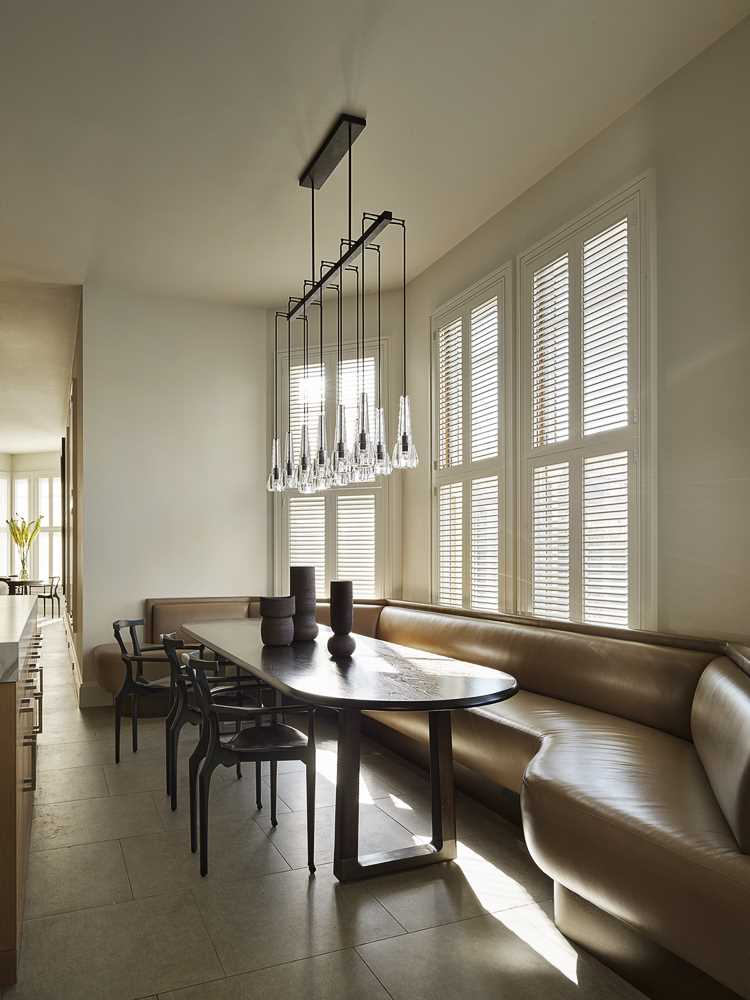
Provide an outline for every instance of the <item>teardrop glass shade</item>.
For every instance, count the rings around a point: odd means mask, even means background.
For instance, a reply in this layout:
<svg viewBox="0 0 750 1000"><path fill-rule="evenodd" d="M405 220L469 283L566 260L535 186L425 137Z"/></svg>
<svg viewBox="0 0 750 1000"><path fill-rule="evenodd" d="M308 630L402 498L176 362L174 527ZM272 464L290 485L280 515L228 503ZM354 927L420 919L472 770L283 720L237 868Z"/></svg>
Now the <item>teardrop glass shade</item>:
<svg viewBox="0 0 750 1000"><path fill-rule="evenodd" d="M325 415L321 412L318 417L318 448L313 461L313 475L317 491L327 489L332 485L331 480L330 458L327 448Z"/></svg>
<svg viewBox="0 0 750 1000"><path fill-rule="evenodd" d="M308 494L315 492L315 481L312 456L310 446L308 426L306 422L301 426L300 451L298 481L298 490L302 493Z"/></svg>
<svg viewBox="0 0 750 1000"><path fill-rule="evenodd" d="M296 464L293 437L291 431L287 431L285 442L285 457L284 466L282 472L282 478L283 488L288 489L296 489L298 485L298 468Z"/></svg>
<svg viewBox="0 0 750 1000"><path fill-rule="evenodd" d="M346 485L350 482L351 466L351 457L348 449L346 427L346 412L343 404L338 404L336 412L336 421L334 445L331 456L331 468L332 478L335 485Z"/></svg>
<svg viewBox="0 0 750 1000"><path fill-rule="evenodd" d="M376 420L374 451L374 469L375 475L384 476L390 475L392 471L392 464L387 444L386 424L384 410L381 406L377 411Z"/></svg>
<svg viewBox="0 0 750 1000"><path fill-rule="evenodd" d="M283 470L279 460L279 445L278 438L274 437L272 441L270 469L271 469L267 482L267 490L270 492L280 492L284 490L283 476L282 474Z"/></svg>
<svg viewBox="0 0 750 1000"><path fill-rule="evenodd" d="M393 469L411 469L416 468L419 462L418 454L413 440L411 426L410 402L408 394L400 396L398 426L396 441L393 449L392 458Z"/></svg>
<svg viewBox="0 0 750 1000"><path fill-rule="evenodd" d="M369 404L367 392L362 392L359 397L355 435L355 440L352 461L356 481L371 481L374 476L375 454L369 426Z"/></svg>

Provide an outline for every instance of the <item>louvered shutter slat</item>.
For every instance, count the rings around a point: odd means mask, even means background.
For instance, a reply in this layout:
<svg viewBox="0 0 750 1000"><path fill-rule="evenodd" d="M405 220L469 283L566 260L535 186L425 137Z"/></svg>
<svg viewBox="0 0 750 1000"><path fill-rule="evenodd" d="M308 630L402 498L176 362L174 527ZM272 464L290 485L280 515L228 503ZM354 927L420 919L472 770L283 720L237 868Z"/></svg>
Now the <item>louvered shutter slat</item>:
<svg viewBox="0 0 750 1000"><path fill-rule="evenodd" d="M629 622L629 519L628 452L611 454L584 459L583 504L584 583L584 616L586 621L601 624L627 626Z"/></svg>
<svg viewBox="0 0 750 1000"><path fill-rule="evenodd" d="M569 292L568 258L566 254L546 265L534 273L532 287L532 365L531 380L532 402L532 441L535 448L567 440L569 432L568 398L569 394L568 378L569 358L568 307Z"/></svg>
<svg viewBox="0 0 750 1000"><path fill-rule="evenodd" d="M354 597L372 597L376 595L376 499L374 494L356 494L354 495L340 495L336 497L337 574L338 578L352 580Z"/></svg>
<svg viewBox="0 0 750 1000"><path fill-rule="evenodd" d="M569 502L569 465L565 463L536 467L533 472L532 495L532 524L533 542L532 565L533 612L542 616L556 618L568 618L570 613L569 574L570 559Z"/></svg>
<svg viewBox="0 0 750 1000"><path fill-rule="evenodd" d="M471 606L481 610L494 611L499 610L499 481L497 475L471 481Z"/></svg>
<svg viewBox="0 0 750 1000"><path fill-rule="evenodd" d="M462 463L463 435L463 383L462 334L462 319L458 318L438 332L438 415L439 465L441 469L457 466Z"/></svg>
<svg viewBox="0 0 750 1000"><path fill-rule="evenodd" d="M443 484L439 489L438 508L438 563L439 603L450 606L460 607L463 603L463 488L462 483Z"/></svg>
<svg viewBox="0 0 750 1000"><path fill-rule="evenodd" d="M471 310L470 319L471 373L471 456L473 462L498 456L499 382L498 301L496 296Z"/></svg>
<svg viewBox="0 0 750 1000"><path fill-rule="evenodd" d="M311 565L315 567L316 595L321 598L326 596L326 564L325 555L326 517L325 498L321 496L292 496L288 500L288 539L289 565Z"/></svg>
<svg viewBox="0 0 750 1000"><path fill-rule="evenodd" d="M627 426L628 420L628 221L624 219L583 243L582 265L583 277L582 302L583 332L583 432L588 435Z"/></svg>

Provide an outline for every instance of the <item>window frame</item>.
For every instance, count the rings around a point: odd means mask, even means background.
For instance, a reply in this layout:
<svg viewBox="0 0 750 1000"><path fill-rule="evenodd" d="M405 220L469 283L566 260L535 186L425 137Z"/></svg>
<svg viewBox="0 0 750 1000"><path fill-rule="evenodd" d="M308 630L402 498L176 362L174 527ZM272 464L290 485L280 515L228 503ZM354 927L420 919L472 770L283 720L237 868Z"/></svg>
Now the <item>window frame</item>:
<svg viewBox="0 0 750 1000"><path fill-rule="evenodd" d="M326 537L325 548L326 571L325 592L329 592L330 581L337 578L336 539L336 504L338 495L375 495L375 528L376 534L375 565L376 593L371 595L359 595L356 600L380 599L391 593L393 584L392 551L393 540L391 482L397 474L386 477L377 477L374 482L343 487L335 487L313 495L325 498ZM288 513L290 496L305 498L301 493L272 493L274 552L274 591L279 594L288 592L289 575ZM326 430L329 449L333 441L335 430L335 394L331 397L330 390L335 384L337 357L336 345L329 345L323 347L323 356L326 373ZM286 349L278 352L279 372L279 402L281 417L279 428L279 442L283 452L287 423L288 374L290 361ZM381 335L381 400L387 420L390 443L395 429L390 426L393 418L390 403L389 355L390 337ZM347 339L343 341L342 361L352 360L355 356L356 341ZM309 363L316 365L320 359L317 338L310 348ZM303 364L302 348L291 350L291 366ZM368 336L366 355L375 357L377 365L377 348ZM295 450L300 446L295 440Z"/></svg>
<svg viewBox="0 0 750 1000"><path fill-rule="evenodd" d="M500 500L498 539L500 551L498 570L499 603L498 612L511 612L515 605L514 542L513 523L514 469L513 419L512 374L514 369L513 350L513 262L506 262L461 293L442 305L431 317L430 343L431 369L431 587L433 603L439 604L440 547L439 542L439 494L441 486L458 482L462 483L462 579L463 607L471 609L471 508L471 482L497 474ZM471 439L471 311L493 295L497 295L499 336L498 358L499 374L498 451L497 456L471 461ZM439 466L439 332L460 317L462 321L462 463L442 469Z"/></svg>
<svg viewBox="0 0 750 1000"><path fill-rule="evenodd" d="M583 586L576 553L582 550L583 515L582 498L584 459L628 449L630 454L628 477L630 547L629 560L630 628L654 629L657 622L658 567L657 506L657 322L655 181L653 171L649 169L435 310L430 321L431 396L430 401L431 455L431 601L439 606L439 486L454 481L463 482L463 607L470 610L471 520L471 481L496 472L504 483L499 544L503 546L500 562L501 613L536 618L531 608L531 485L534 467L571 459L571 510L581 509L580 525L570 521L571 596L576 588L582 599L567 621L582 622ZM636 223L628 229L628 250L634 262L628 273L639 278L629 283L629 421L627 429L618 428L538 448L531 447L531 297L524 294L535 270L564 253L574 241L582 242L626 215ZM464 318L463 425L463 464L447 469L439 469L439 378L437 333L459 314L468 315L471 307L498 282L502 282L504 376L501 380L504 458L470 462L470 328ZM581 406L583 353L570 351L570 431ZM581 282L570 281L569 318L581 307Z"/></svg>
<svg viewBox="0 0 750 1000"><path fill-rule="evenodd" d="M640 176L518 256L516 283L518 308L516 369L519 491L517 514L518 532L518 612L533 618L533 551L531 493L534 468L568 460L570 479L570 616L566 621L583 622L582 538L583 524L582 497L584 459L628 450L628 473L630 550L629 555L629 628L656 628L656 491L655 484L656 432L655 261L655 235L653 215L653 177L650 172ZM581 255L584 242L626 216L628 220L628 250L633 262L628 272L640 280L628 283L629 359L629 418L627 426L584 436L582 396L583 378L581 275ZM567 252L570 256L569 317L569 435L566 441L536 447L532 445L531 404L532 299L531 288L534 272Z"/></svg>

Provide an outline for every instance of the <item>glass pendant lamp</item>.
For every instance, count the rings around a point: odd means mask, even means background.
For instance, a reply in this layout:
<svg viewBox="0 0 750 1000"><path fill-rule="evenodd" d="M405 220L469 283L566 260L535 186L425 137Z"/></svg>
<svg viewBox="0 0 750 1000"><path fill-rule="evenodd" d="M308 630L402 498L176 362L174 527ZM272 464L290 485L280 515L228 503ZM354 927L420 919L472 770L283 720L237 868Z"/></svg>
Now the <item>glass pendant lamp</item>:
<svg viewBox="0 0 750 1000"><path fill-rule="evenodd" d="M387 444L387 429L385 415L381 400L382 366L382 352L381 348L382 336L381 285L381 258L379 246L371 246L370 249L377 253L377 315L378 333L377 356L377 406L373 439L373 469L375 476L389 476L392 471L392 465Z"/></svg>
<svg viewBox="0 0 750 1000"><path fill-rule="evenodd" d="M418 466L419 458L413 439L411 423L410 401L407 392L406 295L406 225L402 220L403 248L403 352L402 393L400 397L399 404L397 433L392 455L392 464L395 469L412 469Z"/></svg>
<svg viewBox="0 0 750 1000"><path fill-rule="evenodd" d="M300 451L298 467L298 489L301 493L308 494L315 492L315 483L313 465L313 459L310 444L308 421L308 401L309 389L308 366L308 319L305 312L302 317L303 325L303 417L300 432Z"/></svg>
<svg viewBox="0 0 750 1000"><path fill-rule="evenodd" d="M337 363L336 386L336 412L334 442L331 457L331 473L333 485L340 486L349 485L351 473L351 457L348 446L346 412L345 407L341 400L343 337L343 301L341 283L337 286Z"/></svg>
<svg viewBox="0 0 750 1000"><path fill-rule="evenodd" d="M279 451L277 413L278 415L278 322L282 314L276 313L275 320L274 357L273 413L273 434L271 448L270 473L267 482L267 491L272 492L280 492L284 490L282 471L281 457Z"/></svg>

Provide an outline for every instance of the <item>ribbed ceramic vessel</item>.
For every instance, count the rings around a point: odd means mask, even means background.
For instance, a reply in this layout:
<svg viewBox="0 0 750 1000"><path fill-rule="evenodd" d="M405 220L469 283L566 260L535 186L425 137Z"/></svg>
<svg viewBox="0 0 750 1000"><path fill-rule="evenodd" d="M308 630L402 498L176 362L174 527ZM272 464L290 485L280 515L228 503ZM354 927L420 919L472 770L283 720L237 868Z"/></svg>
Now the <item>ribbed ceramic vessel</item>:
<svg viewBox="0 0 750 1000"><path fill-rule="evenodd" d="M294 641L310 641L316 639L319 629L315 618L316 612L316 593L315 566L290 566L290 594L297 600L293 617L294 629Z"/></svg>
<svg viewBox="0 0 750 1000"><path fill-rule="evenodd" d="M328 639L328 649L333 659L343 659L351 657L356 647L356 643L351 634L353 619L353 592L352 581L331 581L330 588L330 617L331 627L334 634Z"/></svg>
<svg viewBox="0 0 750 1000"><path fill-rule="evenodd" d="M295 609L295 597L291 596L284 597L260 597L261 635L263 643L270 646L287 646L291 644L294 638L294 628L293 617Z"/></svg>

